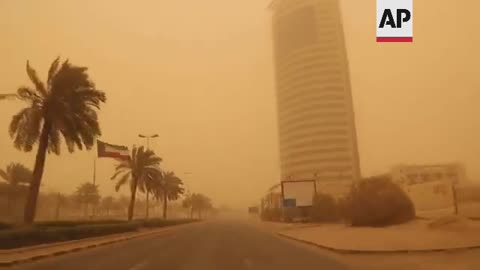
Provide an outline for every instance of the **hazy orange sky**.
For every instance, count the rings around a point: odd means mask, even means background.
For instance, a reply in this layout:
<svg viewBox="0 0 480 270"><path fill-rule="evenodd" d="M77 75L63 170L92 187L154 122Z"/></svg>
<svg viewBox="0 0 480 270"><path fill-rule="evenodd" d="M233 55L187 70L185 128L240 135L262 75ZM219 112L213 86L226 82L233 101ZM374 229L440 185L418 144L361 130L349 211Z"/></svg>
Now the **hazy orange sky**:
<svg viewBox="0 0 480 270"><path fill-rule="evenodd" d="M56 56L67 57L75 64L88 66L98 88L106 91L109 100L100 113L104 141L125 145L142 144L137 133L158 133L160 137L151 142L152 148L165 160L164 167L176 171L192 191L203 192L212 197L217 204L226 203L233 206L255 203L267 187L279 180L279 167L270 19L267 0L211 0L195 1L139 0L135 1L107 0L66 1L62 0L0 0L0 93L13 92L21 85L29 83L25 70L27 58L44 78L50 64ZM465 162L470 179L480 181L480 68L480 22L476 19L479 1L414 1L414 44L376 44L375 39L375 1L341 0L349 59L358 133L362 173L366 176L382 172L399 163L416 163L425 164L456 161ZM68 154L65 148L61 157L48 156L43 183L43 190L70 192L81 182L91 181L94 151ZM10 117L24 105L16 101L2 101L0 105L0 167L4 167L11 161L18 161L33 167L34 153L22 153L14 149L8 133ZM113 193L114 185L109 179L113 171L114 160L98 160L97 181L104 195Z"/></svg>

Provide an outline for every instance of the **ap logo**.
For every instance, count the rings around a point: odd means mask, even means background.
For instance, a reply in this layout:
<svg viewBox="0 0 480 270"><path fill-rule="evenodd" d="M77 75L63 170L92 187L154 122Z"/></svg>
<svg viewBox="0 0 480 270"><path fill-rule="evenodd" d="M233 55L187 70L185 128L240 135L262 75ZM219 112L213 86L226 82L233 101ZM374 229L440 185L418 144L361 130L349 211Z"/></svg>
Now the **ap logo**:
<svg viewBox="0 0 480 270"><path fill-rule="evenodd" d="M376 38L378 42L413 42L413 0L377 0Z"/></svg>

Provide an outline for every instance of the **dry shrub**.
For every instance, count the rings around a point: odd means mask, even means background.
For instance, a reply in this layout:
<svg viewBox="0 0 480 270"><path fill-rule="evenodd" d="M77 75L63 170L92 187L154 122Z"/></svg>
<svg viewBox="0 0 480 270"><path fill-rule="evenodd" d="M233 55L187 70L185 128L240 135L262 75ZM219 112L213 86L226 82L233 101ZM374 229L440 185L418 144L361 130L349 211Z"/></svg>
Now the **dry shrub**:
<svg viewBox="0 0 480 270"><path fill-rule="evenodd" d="M340 217L340 212L337 203L333 197L327 194L319 193L314 195L313 200L312 206L310 209L309 214L311 221L322 222L329 222L338 221Z"/></svg>
<svg viewBox="0 0 480 270"><path fill-rule="evenodd" d="M375 177L362 180L354 184L350 192L343 202L341 207L344 218L353 226L385 226L403 223L414 219L415 215L414 205L406 193L387 176Z"/></svg>

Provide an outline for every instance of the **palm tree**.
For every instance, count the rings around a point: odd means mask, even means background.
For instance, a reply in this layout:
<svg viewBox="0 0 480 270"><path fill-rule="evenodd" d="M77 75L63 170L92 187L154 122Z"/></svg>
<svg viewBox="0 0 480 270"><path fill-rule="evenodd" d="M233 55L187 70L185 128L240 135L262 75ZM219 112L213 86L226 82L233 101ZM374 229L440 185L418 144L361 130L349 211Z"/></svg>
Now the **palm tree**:
<svg viewBox="0 0 480 270"><path fill-rule="evenodd" d="M89 205L93 205L94 206L99 203L100 199L100 195L99 193L98 186L88 182L81 184L77 189L75 193L75 196L77 200L84 208L84 213L86 217L88 214L88 209Z"/></svg>
<svg viewBox="0 0 480 270"><path fill-rule="evenodd" d="M121 163L116 166L114 175L111 178L112 180L118 178L115 188L117 192L120 188L120 187L128 183L130 184L130 191L131 193L128 211L128 221L132 220L134 212L135 203L137 188L144 185L145 182L153 178L156 173L161 170L159 166L162 160L161 158L155 155L153 151L147 150L142 146L138 148L134 146L130 158L121 162Z"/></svg>
<svg viewBox="0 0 480 270"><path fill-rule="evenodd" d="M19 163L12 163L7 166L6 170L0 169L0 178L4 180L8 184L7 195L7 215L10 215L11 211L11 206L14 205L17 199L21 192L27 190L32 178L32 171L23 165Z"/></svg>
<svg viewBox="0 0 480 270"><path fill-rule="evenodd" d="M87 74L87 68L72 65L66 60L61 65L58 57L51 65L48 74L46 84L39 79L35 70L27 62L26 71L35 88L25 87L20 87L17 92L17 97L21 100L26 101L29 105L12 118L9 130L16 148L29 152L38 143L37 151L32 180L30 187L24 214L25 223L31 224L35 217L37 201L45 163L47 151L60 155L61 136L63 136L69 152L74 152L75 148L81 150L85 147L88 151L94 144L95 140L101 133L96 110L100 109L100 104L106 102L106 95L101 91L97 90Z"/></svg>
<svg viewBox="0 0 480 270"><path fill-rule="evenodd" d="M183 183L181 179L176 176L174 172L170 171L171 172L161 172L157 174L154 183L155 187L153 188L156 199L163 199L163 218L166 219L167 217L167 205L168 201L177 200L184 192Z"/></svg>

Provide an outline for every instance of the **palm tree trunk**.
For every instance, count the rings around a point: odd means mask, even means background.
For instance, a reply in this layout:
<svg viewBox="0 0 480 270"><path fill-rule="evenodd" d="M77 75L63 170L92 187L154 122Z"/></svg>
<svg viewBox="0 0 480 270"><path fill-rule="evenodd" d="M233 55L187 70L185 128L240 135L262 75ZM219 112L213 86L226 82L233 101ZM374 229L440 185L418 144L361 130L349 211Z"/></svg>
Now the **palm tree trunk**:
<svg viewBox="0 0 480 270"><path fill-rule="evenodd" d="M146 219L150 218L149 217L149 192L150 191L146 190Z"/></svg>
<svg viewBox="0 0 480 270"><path fill-rule="evenodd" d="M24 212L24 223L28 224L32 224L35 218L37 202L38 198L39 190L43 174L46 157L47 150L48 146L49 135L51 127L50 121L46 121L43 125L42 130L40 137L38 150L37 153L31 182L29 186L29 192L28 194Z"/></svg>
<svg viewBox="0 0 480 270"><path fill-rule="evenodd" d="M168 200L167 195L168 194L164 193L163 200L163 218L166 219L167 217L167 206Z"/></svg>
<svg viewBox="0 0 480 270"><path fill-rule="evenodd" d="M128 221L131 221L133 218L136 195L137 185L137 180L135 179L132 180L134 181L133 186L131 192L131 198L128 210Z"/></svg>

